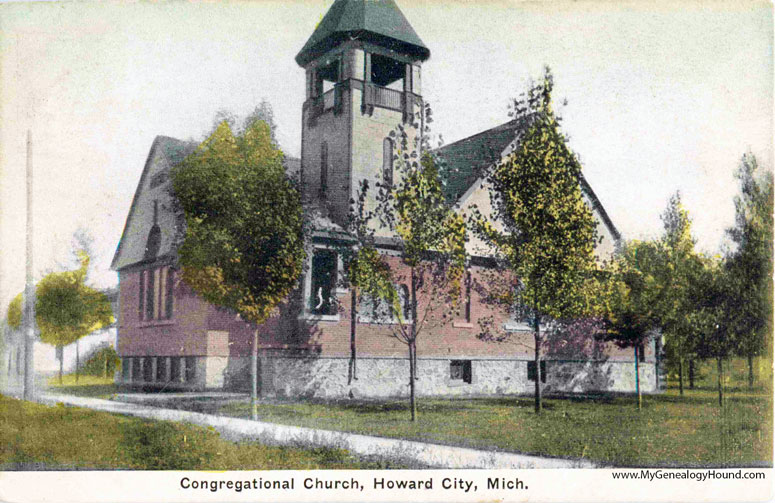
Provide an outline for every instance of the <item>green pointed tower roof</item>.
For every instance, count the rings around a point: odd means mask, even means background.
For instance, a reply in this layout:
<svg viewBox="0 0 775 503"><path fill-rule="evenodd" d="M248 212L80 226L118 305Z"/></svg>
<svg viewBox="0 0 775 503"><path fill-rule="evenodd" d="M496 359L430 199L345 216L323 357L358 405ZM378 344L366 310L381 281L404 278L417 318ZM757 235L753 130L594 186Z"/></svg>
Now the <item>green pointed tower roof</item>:
<svg viewBox="0 0 775 503"><path fill-rule="evenodd" d="M303 66L344 40L352 39L365 40L424 61L430 56L430 51L423 43L393 0L336 0L295 59L299 65Z"/></svg>

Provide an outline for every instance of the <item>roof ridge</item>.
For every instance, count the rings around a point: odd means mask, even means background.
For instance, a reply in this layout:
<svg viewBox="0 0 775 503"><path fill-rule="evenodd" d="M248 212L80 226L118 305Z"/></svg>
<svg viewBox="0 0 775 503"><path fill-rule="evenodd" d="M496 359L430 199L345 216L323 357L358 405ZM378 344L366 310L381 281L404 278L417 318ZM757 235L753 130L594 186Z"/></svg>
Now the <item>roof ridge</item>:
<svg viewBox="0 0 775 503"><path fill-rule="evenodd" d="M453 146L459 143L480 137L487 134L505 127L510 124L517 126L517 121L520 119L513 119L511 120L475 134L462 138L451 143L440 146L433 150L435 152L445 149L445 148Z"/></svg>

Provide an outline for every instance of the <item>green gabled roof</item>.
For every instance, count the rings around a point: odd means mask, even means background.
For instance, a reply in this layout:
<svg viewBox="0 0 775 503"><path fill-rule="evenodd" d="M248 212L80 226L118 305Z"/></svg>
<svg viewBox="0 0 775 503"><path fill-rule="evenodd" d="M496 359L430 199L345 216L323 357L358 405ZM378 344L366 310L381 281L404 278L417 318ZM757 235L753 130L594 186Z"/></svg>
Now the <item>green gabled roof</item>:
<svg viewBox="0 0 775 503"><path fill-rule="evenodd" d="M478 180L484 176L487 169L500 161L503 153L510 147L514 148L518 142L521 134L529 123L525 118L519 121L513 120L482 132L436 149L433 153L438 156L446 175L445 196L449 204L455 204ZM599 199L582 173L579 179L582 191L586 194L615 239L620 239L621 235L613 223Z"/></svg>
<svg viewBox="0 0 775 503"><path fill-rule="evenodd" d="M336 0L295 59L299 65L304 66L316 57L326 52L342 41L349 39L366 40L393 50L410 55L424 61L430 56L430 51L423 43L393 0Z"/></svg>
<svg viewBox="0 0 775 503"><path fill-rule="evenodd" d="M515 141L519 128L517 121L511 121L488 130L439 148L434 152L440 157L447 175L446 178L445 195L449 203L453 204L483 175L485 170L500 160L502 154L510 144Z"/></svg>

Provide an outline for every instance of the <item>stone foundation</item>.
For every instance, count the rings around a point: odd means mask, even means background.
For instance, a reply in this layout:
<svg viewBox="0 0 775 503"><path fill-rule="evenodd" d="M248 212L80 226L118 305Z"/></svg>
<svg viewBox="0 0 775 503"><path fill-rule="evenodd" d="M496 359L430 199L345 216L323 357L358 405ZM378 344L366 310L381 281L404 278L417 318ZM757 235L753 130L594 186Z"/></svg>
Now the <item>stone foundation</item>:
<svg viewBox="0 0 775 503"><path fill-rule="evenodd" d="M258 364L259 376L259 392L261 396L325 398L374 398L405 397L409 395L409 368L407 359L391 358L358 358L356 365L356 377L348 384L349 358L296 357L260 355ZM426 358L418 359L416 389L417 396L494 396L533 393L535 382L528 377L529 359L444 359ZM189 357L195 368L190 379L170 379L170 357L143 357L139 368L152 364L154 378L159 361L166 360L166 379L145 380L143 372L138 379L131 373L139 367L129 362L129 377L119 375L118 382L123 384L186 389L220 389L250 392L250 357ZM633 361L581 361L547 360L545 381L543 387L545 393L635 392L635 367ZM640 382L642 393L657 393L656 368L654 362L641 362L640 367Z"/></svg>

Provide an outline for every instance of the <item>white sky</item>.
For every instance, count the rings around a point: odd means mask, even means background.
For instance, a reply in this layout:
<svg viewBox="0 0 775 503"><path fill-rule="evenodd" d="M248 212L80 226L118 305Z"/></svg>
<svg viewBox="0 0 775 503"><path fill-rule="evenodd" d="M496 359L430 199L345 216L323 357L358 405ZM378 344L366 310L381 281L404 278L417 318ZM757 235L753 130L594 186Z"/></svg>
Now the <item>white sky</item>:
<svg viewBox="0 0 775 503"><path fill-rule="evenodd" d="M769 170L773 164L773 42L772 9L769 3L673 2L643 1L636 3L397 0L401 9L432 53L423 70L424 97L432 102L435 117L434 128L449 143L506 121L507 104L546 63L554 70L556 101L569 100L562 112L565 131L583 162L585 175L625 238L652 237L661 233L660 215L671 193L680 189L693 220L700 250L718 251L726 228L733 223L734 171L743 152L752 151ZM81 224L96 236L97 261L94 279L100 285L114 284L117 276L108 269L153 137L161 134L184 139L202 137L218 109L226 108L244 116L264 97L274 106L280 142L288 154L299 156L304 75L293 59L333 0L216 3L0 3L0 307L23 288L25 200L24 175L26 130L33 130L35 179L35 267L38 277L67 255L72 232Z"/></svg>

